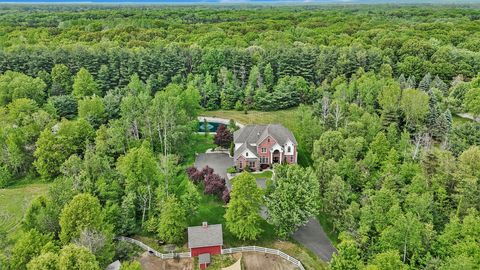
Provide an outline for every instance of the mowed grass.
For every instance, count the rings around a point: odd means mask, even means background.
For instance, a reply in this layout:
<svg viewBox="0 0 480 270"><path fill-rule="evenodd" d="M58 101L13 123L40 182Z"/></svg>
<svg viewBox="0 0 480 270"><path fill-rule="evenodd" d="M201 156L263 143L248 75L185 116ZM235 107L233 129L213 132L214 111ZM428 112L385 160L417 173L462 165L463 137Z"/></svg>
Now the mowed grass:
<svg viewBox="0 0 480 270"><path fill-rule="evenodd" d="M34 184L23 185L5 189L0 189L0 229L6 231L10 236L16 233L20 227L21 222L25 213L33 199L47 192L49 187L49 183L32 183Z"/></svg>
<svg viewBox="0 0 480 270"><path fill-rule="evenodd" d="M214 143L213 135L195 134L193 134L192 137L191 141L189 142L189 146L185 148L184 157L185 158L183 162L182 163L187 165L190 166L194 164L196 156L196 154L200 153L204 153L209 149L216 147Z"/></svg>
<svg viewBox="0 0 480 270"><path fill-rule="evenodd" d="M226 110L208 111L204 111L201 115L203 116L216 117L228 119L232 119L242 124L281 124L290 129L294 131L295 123L295 118L296 112L299 108L293 108L289 109L276 111L248 111L245 115L245 111Z"/></svg>
<svg viewBox="0 0 480 270"><path fill-rule="evenodd" d="M298 138L297 132L302 132L296 128L298 106L290 109L275 111L248 111L245 115L244 111L227 110L205 111L201 113L202 116L215 117L227 119L232 119L239 123L247 125L250 124L281 124L292 131L294 135ZM311 153L306 152L300 145L298 149L298 163L303 166L308 166L312 164Z"/></svg>
<svg viewBox="0 0 480 270"><path fill-rule="evenodd" d="M244 241L238 239L227 229L224 216L226 209L223 203L217 197L210 195L202 195L198 210L195 214L190 216L188 222L190 226L200 226L204 220L211 224L222 224L223 228L223 232L224 248L232 247L249 246L259 246L278 249L301 261L307 270L315 269L327 269L325 263L309 250L291 239L288 241L280 241L275 234L274 227L262 219L260 227L263 231L259 238L255 241ZM201 189L198 190L202 193Z"/></svg>

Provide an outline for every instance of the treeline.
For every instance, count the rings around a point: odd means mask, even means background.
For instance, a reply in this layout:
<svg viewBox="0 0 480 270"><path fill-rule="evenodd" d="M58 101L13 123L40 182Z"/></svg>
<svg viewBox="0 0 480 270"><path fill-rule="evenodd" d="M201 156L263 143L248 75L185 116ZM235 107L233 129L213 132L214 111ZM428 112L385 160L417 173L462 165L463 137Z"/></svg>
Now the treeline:
<svg viewBox="0 0 480 270"><path fill-rule="evenodd" d="M293 130L303 153L311 157L311 168L280 166L265 196L270 222L284 238L321 210L334 224L333 231L341 232L338 256L331 263L332 269L403 269L454 269L459 265L466 269L480 265L478 246L479 156L480 124L472 122L455 124L454 112L468 112L475 116L480 114L480 55L478 45L478 10L463 8L392 7L327 9L287 7L278 9L216 10L183 8L162 10L79 10L75 13L8 9L1 12L0 66L0 186L8 186L28 174L53 182L49 193L35 200L29 209L22 224L24 232L15 243L0 242L7 252L0 257L0 265L8 269L75 269L73 265L85 264L87 269L99 269L115 258L125 259L124 247L114 248L113 236L148 232L170 242L181 242L189 215L197 210L200 193L184 172L195 143L196 115L200 109L275 110L299 106ZM260 235L258 211L263 197L256 189L254 178L245 175L241 180L248 188L236 190L232 195L225 191L225 182L214 174L202 172L198 182L209 187L207 192L232 202L226 217L232 231L241 239L255 239ZM254 195L248 208L252 218L248 225L235 211L243 208L242 197Z"/></svg>
<svg viewBox="0 0 480 270"><path fill-rule="evenodd" d="M97 84L85 69L81 69L67 88L62 79L57 89L69 89L71 95L51 96L46 103L44 97L45 83L17 72L6 72L1 79L3 89L12 90L2 92L4 105L0 109L0 139L2 146L0 173L0 186L8 186L27 174L34 177L38 175L45 181L53 182L47 194L37 197L28 208L21 226L22 232L17 239L9 239L0 230L0 269L103 269L115 258L129 261L135 252L130 246L114 242L114 236L135 234L140 232L152 234L170 243L179 243L183 238L188 216L196 213L201 194L193 183L188 180L184 168L185 161L195 154L188 150L194 146L193 134L197 126L196 114L199 109L200 98L194 87L184 85L170 84L154 94L137 76L133 76L127 86L116 90L121 94L115 103L105 103L100 96ZM54 71L54 78L63 78L64 65ZM140 269L137 262L125 269ZM78 102L78 116L75 110Z"/></svg>
<svg viewBox="0 0 480 270"><path fill-rule="evenodd" d="M479 192L480 123L452 124L451 115L447 107L447 96L431 77L427 76L416 86L406 84L403 78L397 79L372 73L359 72L350 80L338 79L333 88L326 88L322 98L312 106L300 106L297 117L297 138L302 146L312 152L313 167L320 193L317 201L320 212L325 214L332 227L328 229L339 234L338 255L334 255L330 269L475 269L480 263L477 228L480 224ZM464 87L476 90L478 78L469 83L454 84L448 92L452 93ZM289 204L289 209L296 209Z"/></svg>

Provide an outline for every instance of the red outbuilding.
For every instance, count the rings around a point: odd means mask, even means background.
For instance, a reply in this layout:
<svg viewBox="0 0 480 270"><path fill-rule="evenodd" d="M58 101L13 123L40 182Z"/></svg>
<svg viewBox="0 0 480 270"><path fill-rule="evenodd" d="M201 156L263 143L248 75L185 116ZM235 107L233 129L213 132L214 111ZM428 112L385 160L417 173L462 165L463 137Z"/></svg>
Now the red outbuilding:
<svg viewBox="0 0 480 270"><path fill-rule="evenodd" d="M207 257L205 254L213 255L220 254L222 249L223 243L223 239L222 224L208 225L208 222L203 222L202 226L188 227L188 246L190 250L192 258L193 257L202 255L202 259ZM208 256L208 263L207 264L204 259L200 265L200 269L205 269L210 262L210 256Z"/></svg>

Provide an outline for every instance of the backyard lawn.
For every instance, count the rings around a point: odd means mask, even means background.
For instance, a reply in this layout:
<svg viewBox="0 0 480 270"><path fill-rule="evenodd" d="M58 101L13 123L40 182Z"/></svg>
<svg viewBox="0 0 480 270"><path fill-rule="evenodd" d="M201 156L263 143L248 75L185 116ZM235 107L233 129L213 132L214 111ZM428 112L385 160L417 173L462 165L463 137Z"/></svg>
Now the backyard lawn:
<svg viewBox="0 0 480 270"><path fill-rule="evenodd" d="M296 118L298 107L288 109L276 111L248 111L246 115L244 111L227 110L205 111L201 113L202 116L215 117L227 119L232 119L242 124L281 124L292 131L297 137ZM310 156L311 154L303 150L301 146L299 146L298 151L298 163L303 166L307 166L311 165L312 161Z"/></svg>
<svg viewBox="0 0 480 270"><path fill-rule="evenodd" d="M17 186L5 189L0 189L0 230L5 230L10 235L14 235L18 230L23 217L32 200L37 197L47 192L49 184L45 183L34 183L20 186Z"/></svg>
<svg viewBox="0 0 480 270"><path fill-rule="evenodd" d="M210 195L202 195L198 210L194 215L191 215L188 222L190 226L199 226L203 221L207 221L212 224L223 224L223 229L224 247L233 247L254 245L278 249L300 260L307 269L326 269L325 263L307 249L304 247L296 243L288 241L278 241L273 226L262 220L260 226L263 230L263 232L259 239L255 241L245 241L239 240L226 228L224 216L226 209L223 203L217 197ZM266 171L264 176L268 176Z"/></svg>
<svg viewBox="0 0 480 270"><path fill-rule="evenodd" d="M204 111L201 115L203 116L216 117L228 119L232 119L243 124L266 124L279 123L292 130L294 130L295 124L295 114L298 108L291 108L291 109L275 111L249 111L245 115L244 111L226 110L208 111Z"/></svg>

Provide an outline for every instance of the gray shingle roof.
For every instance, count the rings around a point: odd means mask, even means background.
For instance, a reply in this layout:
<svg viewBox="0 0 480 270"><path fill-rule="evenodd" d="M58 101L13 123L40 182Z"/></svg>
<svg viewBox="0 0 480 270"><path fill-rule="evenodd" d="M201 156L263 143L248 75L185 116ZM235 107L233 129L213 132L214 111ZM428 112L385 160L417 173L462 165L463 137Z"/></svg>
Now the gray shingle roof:
<svg viewBox="0 0 480 270"><path fill-rule="evenodd" d="M191 248L203 247L218 246L223 246L223 241L222 224L215 224L213 225L209 225L205 228L201 226L188 227L188 247Z"/></svg>
<svg viewBox="0 0 480 270"><path fill-rule="evenodd" d="M203 253L198 256L199 260L199 264L209 263L211 262L211 258L209 253Z"/></svg>
<svg viewBox="0 0 480 270"><path fill-rule="evenodd" d="M295 140L295 137L292 132L285 127L279 124L271 124L269 125L249 125L242 128L238 130L233 133L233 140L235 144L239 143L243 144L235 151L233 158L236 160L243 152L247 148L255 154L258 153L254 146L249 145L261 143L267 136L272 136L280 145L284 145L289 139L293 144L297 144L297 140Z"/></svg>
<svg viewBox="0 0 480 270"><path fill-rule="evenodd" d="M255 147L250 145L249 143L243 143L238 149L234 151L234 160L235 160L247 149L249 149L254 155L255 156L250 157L246 158L250 160L254 160L258 159L257 155L257 151Z"/></svg>
<svg viewBox="0 0 480 270"><path fill-rule="evenodd" d="M266 125L248 125L234 132L234 143L240 143L255 144L259 143L263 140L269 135L273 137L279 144L283 145L289 140L296 145L297 143L296 139L291 131L280 124L270 124Z"/></svg>

